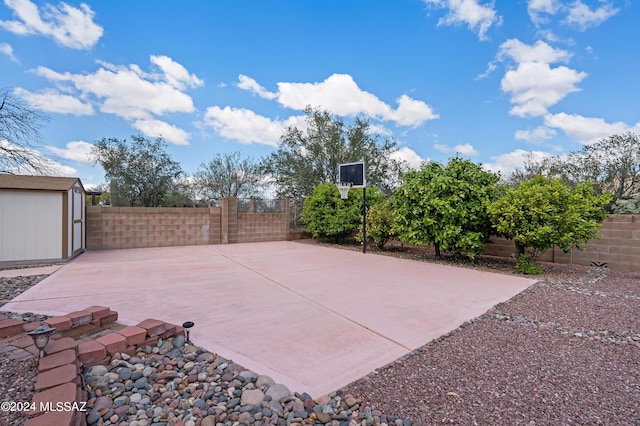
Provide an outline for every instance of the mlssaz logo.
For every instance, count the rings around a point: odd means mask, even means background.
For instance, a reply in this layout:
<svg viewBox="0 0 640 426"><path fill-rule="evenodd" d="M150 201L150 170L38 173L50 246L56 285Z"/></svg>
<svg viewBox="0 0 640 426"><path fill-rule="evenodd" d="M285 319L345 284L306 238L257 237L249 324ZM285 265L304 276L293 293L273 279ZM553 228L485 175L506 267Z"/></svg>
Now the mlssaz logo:
<svg viewBox="0 0 640 426"><path fill-rule="evenodd" d="M83 412L87 411L86 407L87 403L85 402L50 402L40 402L40 411L48 412L55 411L60 411L64 412L73 411L79 411Z"/></svg>

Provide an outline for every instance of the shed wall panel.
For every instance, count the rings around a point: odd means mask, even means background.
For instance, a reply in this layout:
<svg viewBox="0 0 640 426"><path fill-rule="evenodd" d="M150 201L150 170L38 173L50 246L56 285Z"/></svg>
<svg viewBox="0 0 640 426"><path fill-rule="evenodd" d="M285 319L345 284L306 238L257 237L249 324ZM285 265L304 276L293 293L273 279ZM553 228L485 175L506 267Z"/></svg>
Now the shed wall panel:
<svg viewBox="0 0 640 426"><path fill-rule="evenodd" d="M0 191L0 261L15 261L45 259L59 259L61 255L62 220L62 198L60 193L21 191Z"/></svg>

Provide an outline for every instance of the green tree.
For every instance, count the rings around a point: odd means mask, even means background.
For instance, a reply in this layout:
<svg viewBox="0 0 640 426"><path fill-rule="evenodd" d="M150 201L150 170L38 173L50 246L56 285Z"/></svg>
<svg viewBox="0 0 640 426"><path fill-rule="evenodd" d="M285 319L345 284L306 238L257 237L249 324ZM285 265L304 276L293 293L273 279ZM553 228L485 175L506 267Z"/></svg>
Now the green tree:
<svg viewBox="0 0 640 426"><path fill-rule="evenodd" d="M29 173L41 173L50 172L49 167L50 162L36 150L42 137L40 131L43 122L47 117L19 99L9 89L0 89L0 173L14 173L18 172Z"/></svg>
<svg viewBox="0 0 640 426"><path fill-rule="evenodd" d="M395 212L392 205L391 199L385 199L385 200L372 206L367 210L366 231L367 240L372 240L381 251L389 239L393 238L396 234L394 226ZM355 236L356 240L362 242L362 225L361 223Z"/></svg>
<svg viewBox="0 0 640 426"><path fill-rule="evenodd" d="M489 206L488 210L498 234L514 241L520 269L528 267L544 251L555 246L567 252L574 248L581 249L581 245L598 236L598 229L606 215L603 208L611 199L610 194L594 195L593 184L588 182L578 184L572 189L559 179L537 176L532 179L522 183L516 188L511 188Z"/></svg>
<svg viewBox="0 0 640 426"><path fill-rule="evenodd" d="M349 190L348 199L342 200L336 186L330 182L315 186L312 194L304 200L302 222L306 224L306 229L313 237L332 242L339 242L354 232L362 221L362 190L356 189ZM381 202L384 198L384 194L376 188L366 188L367 208Z"/></svg>
<svg viewBox="0 0 640 426"><path fill-rule="evenodd" d="M93 205L94 201L96 205L111 205L111 199L108 185L104 184L100 184L94 186L86 187L87 193L91 192L96 194L98 193L101 195L89 195L88 193L85 202L86 205Z"/></svg>
<svg viewBox="0 0 640 426"><path fill-rule="evenodd" d="M195 186L192 178L181 178L173 181L169 189L163 198L162 205L166 206L189 207L196 205L197 201Z"/></svg>
<svg viewBox="0 0 640 426"><path fill-rule="evenodd" d="M626 198L619 198L612 206L612 214L640 214L640 192L634 196Z"/></svg>
<svg viewBox="0 0 640 426"><path fill-rule="evenodd" d="M131 141L114 138L104 138L95 144L92 150L94 161L102 166L105 171L105 177L111 181L112 204L119 201L124 205L153 207L162 205L164 197L172 190L174 183L183 173L179 163L171 159L170 155L165 151L166 143L159 137L154 142L141 136L132 136Z"/></svg>
<svg viewBox="0 0 640 426"><path fill-rule="evenodd" d="M247 198L259 195L264 187L264 179L260 169L260 165L250 157L244 155L237 151L232 153L218 154L208 161L201 163L194 175L196 185L201 194L205 199L218 201L225 197L236 197Z"/></svg>
<svg viewBox="0 0 640 426"><path fill-rule="evenodd" d="M393 200L396 213L394 226L400 240L410 244L423 245L433 244L437 255L441 257L441 251L448 250L466 254L471 259L480 254L491 233L491 227L486 208L498 195L497 183L499 178L496 174L483 170L481 166L455 156L444 166L436 162L427 163L418 171L410 171L405 175L404 183L395 194Z"/></svg>
<svg viewBox="0 0 640 426"><path fill-rule="evenodd" d="M328 111L307 107L305 111L306 115L306 129L302 130L294 126L288 128L281 137L278 149L263 160L263 171L273 179L278 196L300 201L312 193L315 186L327 182L336 183L338 176L338 164L362 160L366 162L367 182L368 186L375 186L390 195L397 184L405 166L403 162L394 159L392 155L397 149L397 142L372 134L367 120L358 117L347 127L339 117L333 117Z"/></svg>
<svg viewBox="0 0 640 426"><path fill-rule="evenodd" d="M599 193L609 192L612 196L612 201L632 196L640 191L640 140L638 135L628 132L620 135L615 135L602 139L593 145L585 146L581 152L586 160L584 164L591 165L591 176L597 176L594 180L599 187Z"/></svg>
<svg viewBox="0 0 640 426"><path fill-rule="evenodd" d="M640 140L638 135L629 132L622 134L614 135L604 138L593 144L583 147L580 151L570 153L564 157L555 156L536 160L531 157L525 159L525 164L511 175L509 181L514 187L521 183L539 175L563 179L572 187L583 182L593 182L596 194L612 193L611 205L606 208L611 211L617 200L630 198L640 191Z"/></svg>

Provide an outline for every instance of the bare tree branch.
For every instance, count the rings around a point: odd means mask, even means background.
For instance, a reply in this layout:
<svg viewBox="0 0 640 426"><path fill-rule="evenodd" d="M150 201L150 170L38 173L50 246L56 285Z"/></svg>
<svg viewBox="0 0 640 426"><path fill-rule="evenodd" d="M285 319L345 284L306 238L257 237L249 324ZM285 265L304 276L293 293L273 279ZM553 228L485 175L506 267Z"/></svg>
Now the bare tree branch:
<svg viewBox="0 0 640 426"><path fill-rule="evenodd" d="M40 131L43 121L47 121L47 116L18 99L9 89L0 89L0 173L14 173L18 172L35 173L41 173L47 170L49 161L36 149L39 145L42 138Z"/></svg>

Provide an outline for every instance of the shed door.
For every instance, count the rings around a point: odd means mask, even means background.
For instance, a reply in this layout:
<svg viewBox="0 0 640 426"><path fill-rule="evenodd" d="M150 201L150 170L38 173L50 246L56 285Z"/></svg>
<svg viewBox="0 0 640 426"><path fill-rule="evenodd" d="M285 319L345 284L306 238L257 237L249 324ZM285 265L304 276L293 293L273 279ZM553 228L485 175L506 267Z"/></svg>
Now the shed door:
<svg viewBox="0 0 640 426"><path fill-rule="evenodd" d="M0 261L24 261L46 259L59 259L62 248L62 242L61 238L63 226L62 203L62 195L58 192L32 191L0 191Z"/></svg>
<svg viewBox="0 0 640 426"><path fill-rule="evenodd" d="M84 247L83 243L84 239L84 219L83 215L84 211L84 198L81 190L74 188L73 193L73 240L72 253L74 255L82 251Z"/></svg>

